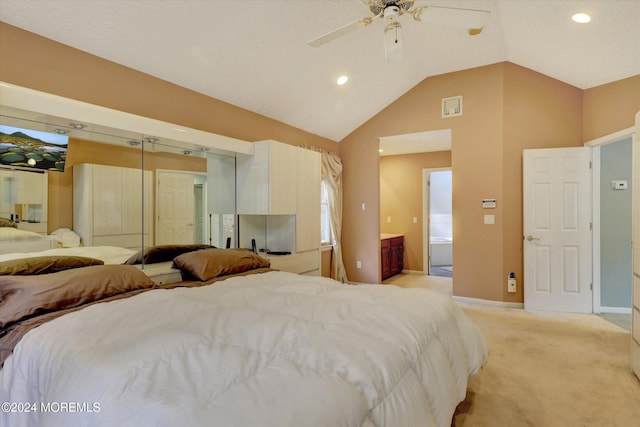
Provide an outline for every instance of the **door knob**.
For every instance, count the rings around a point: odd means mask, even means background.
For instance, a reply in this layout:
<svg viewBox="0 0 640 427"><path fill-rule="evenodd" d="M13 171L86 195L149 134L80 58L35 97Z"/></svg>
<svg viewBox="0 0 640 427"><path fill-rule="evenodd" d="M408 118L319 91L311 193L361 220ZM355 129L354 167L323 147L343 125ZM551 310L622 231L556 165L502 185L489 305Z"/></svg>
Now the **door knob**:
<svg viewBox="0 0 640 427"><path fill-rule="evenodd" d="M540 240L539 238L531 236L532 235L528 235L526 239L530 242Z"/></svg>

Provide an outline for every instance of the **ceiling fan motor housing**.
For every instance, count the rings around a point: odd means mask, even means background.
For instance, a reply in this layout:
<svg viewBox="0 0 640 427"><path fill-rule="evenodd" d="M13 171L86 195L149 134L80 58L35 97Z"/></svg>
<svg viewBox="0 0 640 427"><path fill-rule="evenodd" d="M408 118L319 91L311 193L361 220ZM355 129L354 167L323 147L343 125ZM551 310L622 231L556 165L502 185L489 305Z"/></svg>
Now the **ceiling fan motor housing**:
<svg viewBox="0 0 640 427"><path fill-rule="evenodd" d="M383 15L385 21L391 22L396 21L400 13L400 9L398 6L392 5L391 6L387 6L384 10Z"/></svg>

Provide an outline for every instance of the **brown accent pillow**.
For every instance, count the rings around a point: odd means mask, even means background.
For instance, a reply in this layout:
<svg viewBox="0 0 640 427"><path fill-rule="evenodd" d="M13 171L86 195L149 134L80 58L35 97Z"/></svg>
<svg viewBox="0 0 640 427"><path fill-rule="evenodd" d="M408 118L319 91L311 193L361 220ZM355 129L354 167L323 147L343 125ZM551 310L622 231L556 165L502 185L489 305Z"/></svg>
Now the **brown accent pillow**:
<svg viewBox="0 0 640 427"><path fill-rule="evenodd" d="M186 253L174 258L173 267L179 269L188 276L204 281L223 275L243 272L254 269L270 267L270 261L250 251L242 249L220 249L216 248Z"/></svg>
<svg viewBox="0 0 640 427"><path fill-rule="evenodd" d="M114 265L98 265L72 269L45 275L29 276L0 276L0 329L27 318L46 313L78 306L122 293L140 289L146 289L157 287L152 280L136 266Z"/></svg>
<svg viewBox="0 0 640 427"><path fill-rule="evenodd" d="M0 227L8 227L17 228L17 224L15 223L9 219L0 217Z"/></svg>
<svg viewBox="0 0 640 427"><path fill-rule="evenodd" d="M43 256L41 257L24 258L0 262L0 276L5 275L35 275L52 273L69 269L89 266L94 265L102 265L105 263L101 260L87 257L75 256Z"/></svg>
<svg viewBox="0 0 640 427"><path fill-rule="evenodd" d="M133 255L126 261L123 263L128 265L141 264L143 260L145 264L159 263L163 262L172 261L175 257L187 252L197 251L198 250L215 248L214 246L202 244L188 244L186 245L160 245L147 248L139 251Z"/></svg>

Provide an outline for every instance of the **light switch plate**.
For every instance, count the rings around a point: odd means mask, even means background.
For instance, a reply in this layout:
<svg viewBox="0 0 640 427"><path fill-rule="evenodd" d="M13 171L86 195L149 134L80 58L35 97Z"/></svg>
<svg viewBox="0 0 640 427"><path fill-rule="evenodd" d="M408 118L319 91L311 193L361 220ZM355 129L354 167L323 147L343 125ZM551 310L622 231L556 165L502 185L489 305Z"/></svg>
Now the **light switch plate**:
<svg viewBox="0 0 640 427"><path fill-rule="evenodd" d="M488 224L492 225L495 224L495 215L484 215L484 224Z"/></svg>
<svg viewBox="0 0 640 427"><path fill-rule="evenodd" d="M612 188L615 190L623 190L628 189L628 182L625 180L613 180L612 183Z"/></svg>

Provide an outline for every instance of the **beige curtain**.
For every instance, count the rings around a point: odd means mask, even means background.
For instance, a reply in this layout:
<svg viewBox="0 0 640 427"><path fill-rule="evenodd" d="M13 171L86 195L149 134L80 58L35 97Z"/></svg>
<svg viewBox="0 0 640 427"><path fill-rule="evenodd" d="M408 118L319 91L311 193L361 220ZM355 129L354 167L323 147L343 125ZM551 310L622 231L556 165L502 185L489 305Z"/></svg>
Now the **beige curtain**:
<svg viewBox="0 0 640 427"><path fill-rule="evenodd" d="M342 257L341 244L342 214L343 197L342 196L342 164L341 160L337 154L322 151L322 163L321 174L326 190L330 216L331 242L333 249L331 267L331 278L345 283L348 281Z"/></svg>

